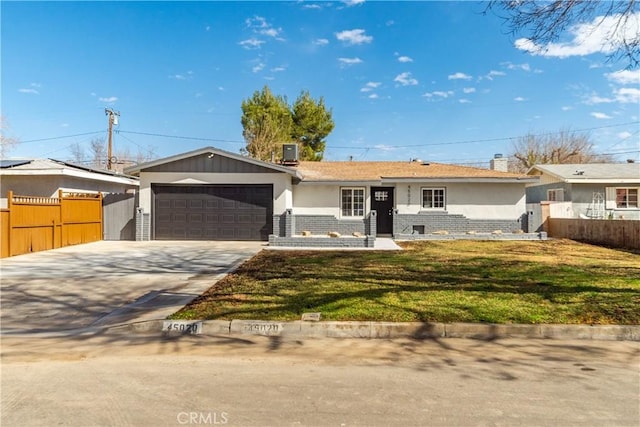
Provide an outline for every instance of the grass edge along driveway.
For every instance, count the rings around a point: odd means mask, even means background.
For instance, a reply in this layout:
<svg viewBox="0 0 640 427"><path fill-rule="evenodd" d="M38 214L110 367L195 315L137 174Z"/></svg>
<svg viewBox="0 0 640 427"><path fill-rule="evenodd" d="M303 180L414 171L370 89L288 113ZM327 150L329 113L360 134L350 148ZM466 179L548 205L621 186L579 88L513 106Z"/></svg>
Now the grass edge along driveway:
<svg viewBox="0 0 640 427"><path fill-rule="evenodd" d="M542 241L430 241L402 242L404 251L394 252L372 251L263 251L218 282L202 295L171 317L175 319L213 319L298 320L304 312L322 312L322 320L356 321L427 322L474 322L536 324L542 323L573 324L640 324L640 254L563 240Z"/></svg>

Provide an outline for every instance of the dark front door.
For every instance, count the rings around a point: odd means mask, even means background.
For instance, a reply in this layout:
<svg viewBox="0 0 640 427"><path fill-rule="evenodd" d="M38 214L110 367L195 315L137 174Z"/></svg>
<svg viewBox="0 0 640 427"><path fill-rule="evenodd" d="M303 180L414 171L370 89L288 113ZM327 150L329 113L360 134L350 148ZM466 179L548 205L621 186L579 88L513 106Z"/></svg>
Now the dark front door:
<svg viewBox="0 0 640 427"><path fill-rule="evenodd" d="M393 230L393 219L394 197L394 187L371 187L371 209L377 211L377 219L376 223L378 235L383 234L392 234Z"/></svg>

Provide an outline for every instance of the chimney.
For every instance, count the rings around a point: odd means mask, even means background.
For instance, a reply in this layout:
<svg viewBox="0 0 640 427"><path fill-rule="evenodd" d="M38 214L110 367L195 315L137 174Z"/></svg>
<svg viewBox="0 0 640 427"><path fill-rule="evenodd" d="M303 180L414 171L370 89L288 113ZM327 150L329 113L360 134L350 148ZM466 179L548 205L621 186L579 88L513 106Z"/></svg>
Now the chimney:
<svg viewBox="0 0 640 427"><path fill-rule="evenodd" d="M503 172L508 172L508 158L504 158L502 154L495 154L493 159L490 162L490 169L493 170Z"/></svg>

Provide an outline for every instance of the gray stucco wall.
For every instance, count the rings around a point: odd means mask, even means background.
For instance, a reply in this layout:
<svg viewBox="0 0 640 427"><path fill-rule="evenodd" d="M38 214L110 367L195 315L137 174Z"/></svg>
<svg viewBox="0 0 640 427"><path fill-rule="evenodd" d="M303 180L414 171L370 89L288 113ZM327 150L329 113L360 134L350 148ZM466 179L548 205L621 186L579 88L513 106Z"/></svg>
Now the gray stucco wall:
<svg viewBox="0 0 640 427"><path fill-rule="evenodd" d="M526 197L526 203L537 203L548 200L547 195L547 191L553 189L564 189L564 200L571 200L572 194L572 184L562 183L557 182L555 183L528 187L525 189Z"/></svg>

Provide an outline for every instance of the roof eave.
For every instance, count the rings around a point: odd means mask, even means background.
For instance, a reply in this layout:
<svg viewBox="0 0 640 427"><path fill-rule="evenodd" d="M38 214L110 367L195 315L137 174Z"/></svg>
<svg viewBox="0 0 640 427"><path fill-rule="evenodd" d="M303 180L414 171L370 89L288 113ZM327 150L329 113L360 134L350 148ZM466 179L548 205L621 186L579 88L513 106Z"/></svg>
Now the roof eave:
<svg viewBox="0 0 640 427"><path fill-rule="evenodd" d="M17 169L0 171L0 175L11 176L68 176L88 180L106 182L130 185L139 186L139 182L137 178L123 175L106 175L98 174L86 171L77 170L66 168L62 168L58 169L25 169L21 170Z"/></svg>
<svg viewBox="0 0 640 427"><path fill-rule="evenodd" d="M236 160L286 173L296 177L300 178L300 173L295 169L262 161L257 159L229 152L212 147L203 148L148 162L133 166L125 169L126 173L138 176L142 172L147 169L160 165L204 154L210 154L224 156Z"/></svg>
<svg viewBox="0 0 640 427"><path fill-rule="evenodd" d="M382 183L386 183L401 182L405 183L420 182L450 182L454 183L463 182L486 183L534 183L539 181L539 177L528 177L522 176L524 177L382 177Z"/></svg>

